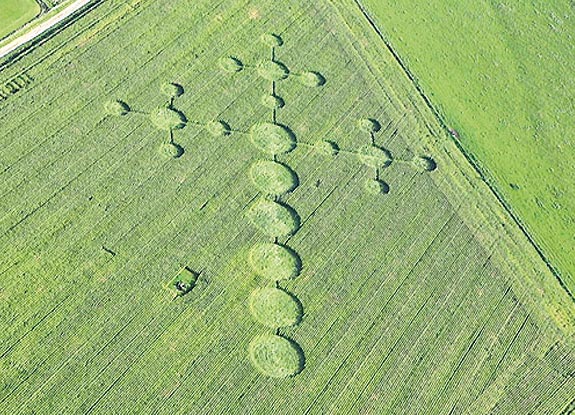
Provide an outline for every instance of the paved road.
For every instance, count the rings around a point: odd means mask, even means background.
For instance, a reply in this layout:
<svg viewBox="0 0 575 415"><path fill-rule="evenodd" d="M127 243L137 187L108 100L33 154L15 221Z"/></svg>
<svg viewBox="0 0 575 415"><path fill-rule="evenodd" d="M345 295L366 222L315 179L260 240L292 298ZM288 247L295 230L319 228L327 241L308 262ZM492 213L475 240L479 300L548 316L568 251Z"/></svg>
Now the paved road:
<svg viewBox="0 0 575 415"><path fill-rule="evenodd" d="M93 0L77 0L66 6L59 12L47 20L13 40L3 47L0 48L0 58L1 58L48 30Z"/></svg>

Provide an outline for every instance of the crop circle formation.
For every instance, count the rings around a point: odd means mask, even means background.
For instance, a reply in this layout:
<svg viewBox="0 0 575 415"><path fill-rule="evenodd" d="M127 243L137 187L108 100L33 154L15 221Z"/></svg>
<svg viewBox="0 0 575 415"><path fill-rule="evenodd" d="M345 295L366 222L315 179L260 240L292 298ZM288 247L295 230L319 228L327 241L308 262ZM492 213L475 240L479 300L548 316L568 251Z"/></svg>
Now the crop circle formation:
<svg viewBox="0 0 575 415"><path fill-rule="evenodd" d="M277 335L267 334L263 334L255 337L249 344L249 356L252 363L257 370L270 377L277 378L284 378L296 375L303 369L304 360L301 348L286 338Z"/></svg>
<svg viewBox="0 0 575 415"><path fill-rule="evenodd" d="M266 153L272 155L277 155L287 153L293 150L296 146L296 142L295 135L286 127L278 124L270 123L260 123L262 124L257 124L251 128L250 133L252 142L257 148Z"/></svg>
<svg viewBox="0 0 575 415"><path fill-rule="evenodd" d="M184 149L179 145L175 143L165 143L161 145L160 150L165 156L173 158L178 158L182 156L184 152Z"/></svg>
<svg viewBox="0 0 575 415"><path fill-rule="evenodd" d="M368 146L359 151L358 156L359 160L364 164L373 168L386 167L391 163L392 159L391 153L389 151L376 146Z"/></svg>
<svg viewBox="0 0 575 415"><path fill-rule="evenodd" d="M270 328L289 327L298 324L301 319L303 312L301 304L293 296L280 289L267 287L265 288L258 288L253 291L249 299L249 306L252 316L261 324Z"/></svg>
<svg viewBox="0 0 575 415"><path fill-rule="evenodd" d="M271 33L265 33L267 34L262 34L260 37L261 42L267 46L272 47L278 47L282 45L283 45L283 39L278 35Z"/></svg>
<svg viewBox="0 0 575 415"><path fill-rule="evenodd" d="M434 171L437 167L437 163L430 157L426 156L422 156L420 157L416 157L413 161L416 166L424 170L429 172Z"/></svg>
<svg viewBox="0 0 575 415"><path fill-rule="evenodd" d="M226 122L218 120L216 121L212 121L208 123L207 122L206 129L209 134L215 137L222 136L226 136L230 134L231 132L231 128Z"/></svg>
<svg viewBox="0 0 575 415"><path fill-rule="evenodd" d="M263 78L267 80L273 81L277 81L285 79L289 76L289 70L283 63L275 61L269 60L261 62L258 66L257 69L258 74Z"/></svg>
<svg viewBox="0 0 575 415"><path fill-rule="evenodd" d="M180 112L174 109L167 107L163 107L157 109L150 114L150 118L153 124L158 128L162 130L168 130L181 129L185 127L187 122L186 117Z"/></svg>
<svg viewBox="0 0 575 415"><path fill-rule="evenodd" d="M298 74L296 78L300 83L309 87L318 87L324 85L326 81L322 75L317 72L309 71Z"/></svg>
<svg viewBox="0 0 575 415"><path fill-rule="evenodd" d="M368 133L373 133L378 132L381 128L381 127L380 123L376 120L370 118L366 118L358 121L358 125L360 129Z"/></svg>
<svg viewBox="0 0 575 415"><path fill-rule="evenodd" d="M380 180L376 179L369 179L365 181L364 187L367 193L374 194L385 194L389 193L389 185L386 183Z"/></svg>
<svg viewBox="0 0 575 415"><path fill-rule="evenodd" d="M323 155L328 156L334 156L338 154L339 152L339 146L334 142L327 140L320 140L314 144L314 150Z"/></svg>
<svg viewBox="0 0 575 415"><path fill-rule="evenodd" d="M166 83L161 86L161 89L162 93L163 93L169 97L175 98L180 96L184 94L184 89L181 85L174 83Z"/></svg>
<svg viewBox="0 0 575 415"><path fill-rule="evenodd" d="M244 67L242 62L238 59L230 56L231 57L227 57L220 59L219 64L222 69L226 72L232 73L241 71Z"/></svg>
<svg viewBox="0 0 575 415"><path fill-rule="evenodd" d="M266 194L279 196L294 190L298 184L298 179L296 173L289 167L281 163L265 160L260 160L252 164L249 171L250 178L257 189Z"/></svg>
<svg viewBox="0 0 575 415"><path fill-rule="evenodd" d="M256 244L250 251L249 256L249 263L255 273L265 278L276 281L294 278L298 276L301 270L301 260L297 253L291 249L281 245L270 243Z"/></svg>
<svg viewBox="0 0 575 415"><path fill-rule="evenodd" d="M114 101L110 101L106 102L105 106L105 110L107 114L117 116L122 116L127 114L130 112L130 108L127 103L124 102L119 100L112 100Z"/></svg>
<svg viewBox="0 0 575 415"><path fill-rule="evenodd" d="M278 237L290 236L296 232L300 224L300 219L297 213L291 207L266 199L261 199L254 203L249 210L249 216L254 225L261 231L269 236Z"/></svg>
<svg viewBox="0 0 575 415"><path fill-rule="evenodd" d="M261 100L262 104L266 107L272 109L277 109L282 108L285 104L284 100L280 97L275 95L264 95Z"/></svg>

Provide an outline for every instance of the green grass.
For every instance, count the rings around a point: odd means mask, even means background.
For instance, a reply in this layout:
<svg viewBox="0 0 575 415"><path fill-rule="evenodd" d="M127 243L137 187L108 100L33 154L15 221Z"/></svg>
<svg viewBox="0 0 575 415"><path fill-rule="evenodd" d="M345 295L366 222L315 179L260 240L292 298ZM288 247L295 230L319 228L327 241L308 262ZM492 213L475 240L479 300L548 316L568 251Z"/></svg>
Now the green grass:
<svg viewBox="0 0 575 415"><path fill-rule="evenodd" d="M0 252L0 409L15 414L119 413L166 414L271 413L400 413L404 414L487 413L536 413L537 407L558 413L568 405L574 385L571 338L575 324L573 304L518 230L444 133L353 3L346 0L307 2L175 0L170 2L110 0L1 72L0 84L26 71L34 81L0 103ZM298 325L270 329L252 317L249 295L273 284L295 298L305 311ZM272 201L255 186L249 174L252 164L263 158L285 164L298 175L298 187ZM184 129L158 130L147 114L167 102L161 85L180 84L184 91L172 104L188 120ZM288 77L275 83L258 75L256 64L271 58L270 47L259 41L264 33L280 34L283 44L274 48L275 58L291 70ZM393 154L392 164L383 170L362 164L356 152L372 142ZM185 149L179 158L163 157L159 151L168 138ZM213 136L206 127L213 119L228 123L230 134ZM234 55L244 65L238 72L221 69L220 58ZM325 80L324 85L305 85L295 74L318 72ZM366 193L365 180L372 180L389 183L389 193ZM123 116L109 115L106 103L122 100L131 110ZM431 156L437 167L434 171L399 161ZM286 103L280 109L262 105L262 96L274 93ZM375 119L382 128L370 133L360 129L360 119ZM172 288L180 277L193 288L177 297ZM255 247L272 245L290 249L253 255ZM260 229L249 219L255 202L266 200L255 217ZM318 151L313 143L328 141L328 151ZM248 132L264 124L256 139Z"/></svg>
<svg viewBox="0 0 575 415"><path fill-rule="evenodd" d="M575 28L575 16L572 3L561 1L536 0L531 2L438 0L425 2L387 2L375 0L361 0L380 23L381 29L419 81L425 92L443 115L447 124L458 131L462 145L470 152L527 228L536 242L558 270L570 291L575 294L575 189L571 184L575 175L573 138L575 111L572 99L575 83L571 68L575 58L575 44L571 38Z"/></svg>
<svg viewBox="0 0 575 415"><path fill-rule="evenodd" d="M38 4L35 0L3 0L0 4L0 39L6 36L15 30L19 28L37 16L40 12L40 8Z"/></svg>

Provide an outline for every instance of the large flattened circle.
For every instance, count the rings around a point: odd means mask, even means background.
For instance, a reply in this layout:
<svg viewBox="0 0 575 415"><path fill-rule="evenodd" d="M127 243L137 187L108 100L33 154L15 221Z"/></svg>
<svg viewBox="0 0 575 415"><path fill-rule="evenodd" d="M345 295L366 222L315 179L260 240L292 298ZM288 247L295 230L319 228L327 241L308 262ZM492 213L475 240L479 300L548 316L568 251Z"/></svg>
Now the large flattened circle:
<svg viewBox="0 0 575 415"><path fill-rule="evenodd" d="M266 80L275 81L283 80L289 76L289 70L283 63L275 61L262 61L257 67L257 71L260 76Z"/></svg>
<svg viewBox="0 0 575 415"><path fill-rule="evenodd" d="M166 107L162 107L157 109L150 114L151 121L156 127L162 130L167 130L180 129L184 128L187 122L186 117L180 112L174 109Z"/></svg>
<svg viewBox="0 0 575 415"><path fill-rule="evenodd" d="M364 148L358 153L358 157L360 161L367 166L375 168L386 167L390 165L392 161L392 157L391 153L387 150L376 146L369 146Z"/></svg>
<svg viewBox="0 0 575 415"><path fill-rule="evenodd" d="M300 302L290 294L280 289L276 288L267 287L255 289L251 294L249 298L249 305L250 311L255 320L267 327L272 328L277 328L294 326L300 322L303 312Z"/></svg>
<svg viewBox="0 0 575 415"><path fill-rule="evenodd" d="M294 190L298 184L298 179L296 173L289 167L281 163L265 160L261 160L253 163L249 170L249 176L257 189L266 194L279 196Z"/></svg>
<svg viewBox="0 0 575 415"><path fill-rule="evenodd" d="M300 219L298 214L291 208L276 202L264 199L260 199L250 207L248 215L254 225L264 233L270 236L277 237L283 237L293 235L298 229L300 225Z"/></svg>
<svg viewBox="0 0 575 415"><path fill-rule="evenodd" d="M269 334L257 336L249 343L249 357L253 365L258 371L267 376L275 378L284 378L296 375L303 369L304 361L303 353L300 347L294 342L280 336Z"/></svg>
<svg viewBox="0 0 575 415"><path fill-rule="evenodd" d="M270 243L262 243L254 246L249 253L248 261L254 272L258 275L270 280L276 281L294 278L298 276L301 270L301 260L298 254L290 248L281 245Z"/></svg>
<svg viewBox="0 0 575 415"><path fill-rule="evenodd" d="M293 150L296 146L296 138L292 131L283 125L271 123L261 123L253 126L250 131L251 141L257 148L266 153L272 155L277 155L287 153Z"/></svg>

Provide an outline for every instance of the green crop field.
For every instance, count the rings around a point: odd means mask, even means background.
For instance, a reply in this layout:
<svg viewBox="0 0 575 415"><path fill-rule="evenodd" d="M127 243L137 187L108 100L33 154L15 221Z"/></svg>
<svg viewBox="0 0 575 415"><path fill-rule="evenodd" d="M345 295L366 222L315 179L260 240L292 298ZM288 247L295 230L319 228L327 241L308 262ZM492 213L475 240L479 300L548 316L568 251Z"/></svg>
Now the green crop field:
<svg viewBox="0 0 575 415"><path fill-rule="evenodd" d="M575 43L572 38L575 28L575 14L572 2L552 0L518 1L485 1L436 0L427 2L363 0L391 42L449 125L457 131L462 143L506 200L550 261L558 269L564 284L575 294L575 191L572 185L575 175L573 136L575 132L573 96L575 85L572 68L575 57Z"/></svg>
<svg viewBox="0 0 575 415"><path fill-rule="evenodd" d="M31 20L40 13L40 7L36 1L37 0L0 0L0 39L17 29Z"/></svg>
<svg viewBox="0 0 575 415"><path fill-rule="evenodd" d="M0 414L470 414L568 413L575 405L575 305L504 208L463 156L353 1L143 0L107 0L44 43L2 66L0 73Z"/></svg>

